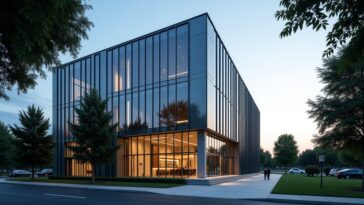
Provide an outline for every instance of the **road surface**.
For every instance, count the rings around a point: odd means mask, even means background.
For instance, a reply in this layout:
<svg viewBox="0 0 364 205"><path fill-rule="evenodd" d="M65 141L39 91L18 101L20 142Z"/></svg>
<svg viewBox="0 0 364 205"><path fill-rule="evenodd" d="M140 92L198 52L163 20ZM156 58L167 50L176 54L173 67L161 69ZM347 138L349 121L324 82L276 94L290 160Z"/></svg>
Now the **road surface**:
<svg viewBox="0 0 364 205"><path fill-rule="evenodd" d="M46 205L67 205L71 204L82 205L111 205L115 204L122 205L122 204L129 205L135 204L142 205L201 205L205 204L212 205L265 205L281 204L283 203L277 203L258 201L224 199L207 198L176 196L172 196L140 192L116 191L106 191L94 190L67 188L36 186L20 185L0 183L0 205L21 205L25 204Z"/></svg>

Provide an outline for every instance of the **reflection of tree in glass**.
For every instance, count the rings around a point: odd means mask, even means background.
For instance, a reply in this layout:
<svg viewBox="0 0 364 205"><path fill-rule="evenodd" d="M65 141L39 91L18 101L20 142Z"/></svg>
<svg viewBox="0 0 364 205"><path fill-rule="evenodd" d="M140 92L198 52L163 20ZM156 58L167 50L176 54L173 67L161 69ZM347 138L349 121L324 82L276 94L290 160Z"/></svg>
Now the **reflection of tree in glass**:
<svg viewBox="0 0 364 205"><path fill-rule="evenodd" d="M217 153L218 152L217 149L212 146L210 146L207 148L207 152L213 154L213 153Z"/></svg>
<svg viewBox="0 0 364 205"><path fill-rule="evenodd" d="M142 122L141 118L138 118L136 121L132 122L128 125L125 123L123 125L121 130L135 131L138 130L148 129L149 126L148 125L146 122Z"/></svg>
<svg viewBox="0 0 364 205"><path fill-rule="evenodd" d="M220 153L224 155L228 155L229 153L229 148L230 148L227 144L223 144L220 148Z"/></svg>
<svg viewBox="0 0 364 205"><path fill-rule="evenodd" d="M184 124L188 122L188 102L183 100L169 104L168 106L164 106L159 113L160 121L161 126L169 126L177 124Z"/></svg>

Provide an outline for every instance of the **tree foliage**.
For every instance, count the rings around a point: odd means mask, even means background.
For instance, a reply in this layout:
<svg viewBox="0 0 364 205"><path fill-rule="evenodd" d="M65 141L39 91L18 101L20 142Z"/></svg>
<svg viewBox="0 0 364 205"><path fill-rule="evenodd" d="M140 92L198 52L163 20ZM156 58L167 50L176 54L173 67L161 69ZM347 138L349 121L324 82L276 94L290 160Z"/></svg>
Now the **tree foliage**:
<svg viewBox="0 0 364 205"><path fill-rule="evenodd" d="M280 37L284 37L289 36L298 30L302 30L304 26L306 27L310 27L314 30L326 29L329 24L329 20L335 21L331 29L326 36L327 47L322 56L327 57L334 53L334 50L339 46L345 45L348 39L354 43L359 40L363 41L364 29L364 1L360 0L281 0L280 4L284 9L276 12L275 16L277 20L282 20L286 22L284 29L280 32ZM364 44L355 44L360 48L357 51L363 55L364 49Z"/></svg>
<svg viewBox="0 0 364 205"><path fill-rule="evenodd" d="M15 151L15 159L16 163L22 166L26 167L30 167L32 171L32 178L34 181L34 173L36 167L47 166L52 162L52 150L54 143L52 137L46 133L50 126L49 119L44 117L44 114L42 110L33 105L28 107L26 111L20 111L19 114L20 128L18 125L10 126L11 131L15 137L14 139Z"/></svg>
<svg viewBox="0 0 364 205"><path fill-rule="evenodd" d="M321 78L321 82L325 84L324 88L322 89L323 95L316 97L315 101L309 99L308 104L310 106L309 115L317 124L318 130L318 134L314 136L313 142L323 147L332 147L350 152L354 155L361 157L363 166L364 166L364 62L350 60L350 56L347 56L351 48L345 48L337 54L324 61L324 67L318 69L319 77ZM362 186L364 187L364 174Z"/></svg>
<svg viewBox="0 0 364 205"><path fill-rule="evenodd" d="M6 90L11 90L16 83L19 92L25 92L30 88L34 88L36 81L39 76L45 78L45 73L42 66L51 67L60 63L59 56L59 52L65 53L68 52L75 58L81 46L80 43L82 39L87 39L87 32L93 25L84 14L91 6L86 4L81 0L61 0L57 1L49 0L38 0L34 1L22 0L5 0L0 2L0 98L9 99L6 94Z"/></svg>
<svg viewBox="0 0 364 205"><path fill-rule="evenodd" d="M13 145L12 140L13 140L12 135L7 125L1 121L0 122L0 173L3 168L7 168L11 165L13 149Z"/></svg>
<svg viewBox="0 0 364 205"><path fill-rule="evenodd" d="M361 161L360 156L356 155L354 155L351 153L345 150L341 150L340 152L339 150L338 156L339 160L343 166L348 167L359 167L361 165Z"/></svg>
<svg viewBox="0 0 364 205"><path fill-rule="evenodd" d="M108 163L114 159L116 152L119 147L115 145L115 133L117 124L112 124L113 115L112 112L106 112L107 100L102 100L96 90L93 89L88 93L82 98L80 108L74 108L77 115L77 121L79 122L73 123L69 122L71 133L75 138L76 146L72 146L68 147L73 151L73 157L77 160L83 163L90 163L92 168L92 180L95 184L95 172L96 166Z"/></svg>
<svg viewBox="0 0 364 205"><path fill-rule="evenodd" d="M263 167L272 167L274 163L273 162L272 156L270 152L268 150L264 151L263 148L260 148L260 165Z"/></svg>
<svg viewBox="0 0 364 205"><path fill-rule="evenodd" d="M300 153L298 157L298 161L299 165L304 166L304 167L308 165L316 165L318 164L317 153L313 150L308 149L306 150L305 150L301 153Z"/></svg>
<svg viewBox="0 0 364 205"><path fill-rule="evenodd" d="M295 162L296 158L297 160L298 149L296 141L294 140L294 136L290 134L284 134L279 136L277 141L274 144L274 153L275 159L279 165L283 166L285 170L285 172L287 172L286 167L291 163Z"/></svg>
<svg viewBox="0 0 364 205"><path fill-rule="evenodd" d="M274 164L271 153L270 153L267 149L264 153L266 157L266 162L264 166L273 168Z"/></svg>
<svg viewBox="0 0 364 205"><path fill-rule="evenodd" d="M340 162L338 157L339 153L338 151L331 147L315 147L314 150L315 151L317 156L322 155L326 156L325 157L325 164L328 165L336 167L338 167L342 165Z"/></svg>
<svg viewBox="0 0 364 205"><path fill-rule="evenodd" d="M305 167L305 171L308 177L309 176L314 176L319 174L320 172L320 168L316 165L308 165Z"/></svg>
<svg viewBox="0 0 364 205"><path fill-rule="evenodd" d="M260 148L260 166L263 167L264 167L267 161L265 153L263 148Z"/></svg>

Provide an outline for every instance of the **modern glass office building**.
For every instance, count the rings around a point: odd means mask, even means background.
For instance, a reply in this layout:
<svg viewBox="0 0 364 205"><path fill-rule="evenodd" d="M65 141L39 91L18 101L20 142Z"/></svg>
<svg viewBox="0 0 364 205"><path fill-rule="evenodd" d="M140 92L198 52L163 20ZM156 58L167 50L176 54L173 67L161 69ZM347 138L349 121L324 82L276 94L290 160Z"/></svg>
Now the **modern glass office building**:
<svg viewBox="0 0 364 205"><path fill-rule="evenodd" d="M117 142L120 146L113 163L97 167L97 176L165 177L202 178L213 176L245 174L259 171L260 123L260 113L256 105L208 15L204 14L81 58L57 67L53 71L53 133L56 143L54 166L57 175L86 176L91 174L90 165L77 162L67 148L75 142L66 122L78 122L73 108L79 107L84 93L93 88L97 89L101 97L108 100L107 111L113 112L113 121L118 124L117 132Z"/></svg>

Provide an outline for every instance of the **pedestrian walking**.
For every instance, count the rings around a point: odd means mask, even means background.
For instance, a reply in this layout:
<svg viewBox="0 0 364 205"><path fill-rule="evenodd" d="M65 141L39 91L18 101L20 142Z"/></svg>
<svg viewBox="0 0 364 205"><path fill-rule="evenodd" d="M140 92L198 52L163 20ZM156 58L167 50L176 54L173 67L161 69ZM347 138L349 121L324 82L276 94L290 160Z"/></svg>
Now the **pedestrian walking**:
<svg viewBox="0 0 364 205"><path fill-rule="evenodd" d="M264 168L264 180L266 180L267 176L267 170L268 169Z"/></svg>
<svg viewBox="0 0 364 205"><path fill-rule="evenodd" d="M271 171L269 167L267 169L267 179L270 180L270 175Z"/></svg>

